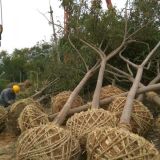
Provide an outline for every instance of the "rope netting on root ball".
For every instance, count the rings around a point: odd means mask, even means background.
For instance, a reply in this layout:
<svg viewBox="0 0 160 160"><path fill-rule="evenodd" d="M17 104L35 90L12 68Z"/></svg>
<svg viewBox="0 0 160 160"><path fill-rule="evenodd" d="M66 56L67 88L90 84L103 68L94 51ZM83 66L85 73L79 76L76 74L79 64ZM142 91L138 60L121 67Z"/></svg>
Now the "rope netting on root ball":
<svg viewBox="0 0 160 160"><path fill-rule="evenodd" d="M112 85L109 85L102 87L100 93L100 98L101 100L105 98L107 98L111 96L114 96L119 94L124 93L124 91L117 87Z"/></svg>
<svg viewBox="0 0 160 160"><path fill-rule="evenodd" d="M8 114L8 118L6 123L7 125L8 130L11 132L15 133L16 135L20 134L20 130L18 126L18 119L20 114L27 105L32 104L37 107L41 109L43 111L42 107L41 106L38 102L33 100L34 99L28 98L26 99L22 99L16 102L12 105Z"/></svg>
<svg viewBox="0 0 160 160"><path fill-rule="evenodd" d="M80 152L80 147L78 142L72 135L70 131L64 129L57 126L52 123L49 124L45 125L43 125L27 130L21 134L21 135L18 139L17 143L17 147L16 154L17 160L67 160L74 160L78 159Z"/></svg>
<svg viewBox="0 0 160 160"><path fill-rule="evenodd" d="M155 120L155 126L159 131L160 133L160 116L158 116Z"/></svg>
<svg viewBox="0 0 160 160"><path fill-rule="evenodd" d="M134 133L138 133L140 135L144 135L151 127L153 123L153 116L146 106L145 106L140 102L136 100L134 100L133 107L133 109L130 122L132 129L132 130ZM109 106L108 110L115 113L118 119L120 119L123 109L125 105L126 99L126 97L116 97Z"/></svg>
<svg viewBox="0 0 160 160"><path fill-rule="evenodd" d="M107 86L102 87L100 93L100 100L102 100L102 99L117 95L123 93L124 93L124 91L115 86L111 85L107 85ZM108 104L106 105L102 105L101 108L106 109L108 108Z"/></svg>
<svg viewBox="0 0 160 160"><path fill-rule="evenodd" d="M0 106L0 132L2 132L5 127L6 117L7 119L7 113L8 113L3 106Z"/></svg>
<svg viewBox="0 0 160 160"><path fill-rule="evenodd" d="M20 115L18 119L19 128L21 129L21 133L22 132L28 129L39 126L40 125L49 123L48 115L43 112L37 107L32 104L28 105L23 109L23 110Z"/></svg>
<svg viewBox="0 0 160 160"><path fill-rule="evenodd" d="M61 110L68 99L72 92L70 91L65 91L63 92L62 92L51 98L51 101L52 113L56 113L60 111ZM83 104L83 99L79 96L77 96L74 100L72 104L71 108L75 108L79 106L82 106Z"/></svg>
<svg viewBox="0 0 160 160"><path fill-rule="evenodd" d="M109 128L98 128L94 131L92 132L88 135L87 144L86 149L87 147L88 160L103 160L101 159L108 160L154 160L158 160L158 156L159 152L155 148L153 144L146 140L144 138L137 135L126 130L125 130L118 128L113 128L107 127Z"/></svg>
<svg viewBox="0 0 160 160"><path fill-rule="evenodd" d="M102 109L90 109L87 111L74 114L70 119L69 118L66 125L69 130L71 130L72 134L79 140L80 140L80 143L83 147L86 143L86 139L89 133L95 129L95 128L99 127L108 126L115 127L117 124L117 119L115 115L108 111L106 111Z"/></svg>

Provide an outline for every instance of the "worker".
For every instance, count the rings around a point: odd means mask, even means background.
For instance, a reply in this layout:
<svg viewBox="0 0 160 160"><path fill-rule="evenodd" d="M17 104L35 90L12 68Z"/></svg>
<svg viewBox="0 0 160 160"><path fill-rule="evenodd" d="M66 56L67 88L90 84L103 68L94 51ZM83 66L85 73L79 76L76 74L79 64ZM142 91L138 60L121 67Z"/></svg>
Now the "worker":
<svg viewBox="0 0 160 160"><path fill-rule="evenodd" d="M13 82L8 84L7 87L8 88L12 88L14 84L15 85L19 85L21 90L22 91L23 91L28 88L32 86L32 82L31 84L30 80L25 80L25 81L21 83Z"/></svg>
<svg viewBox="0 0 160 160"><path fill-rule="evenodd" d="M15 102L16 98L16 94L19 93L20 89L20 86L18 85L13 85L13 87L11 88L7 88L3 90L2 91L0 95L0 105L5 106L3 107L7 107Z"/></svg>

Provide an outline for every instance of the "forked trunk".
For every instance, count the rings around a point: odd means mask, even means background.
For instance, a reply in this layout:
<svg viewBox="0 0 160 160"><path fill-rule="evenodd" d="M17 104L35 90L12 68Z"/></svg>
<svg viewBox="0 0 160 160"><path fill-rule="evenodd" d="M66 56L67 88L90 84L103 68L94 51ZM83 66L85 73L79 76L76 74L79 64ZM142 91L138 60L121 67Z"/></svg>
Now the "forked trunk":
<svg viewBox="0 0 160 160"><path fill-rule="evenodd" d="M130 90L128 94L126 102L123 110L122 115L120 119L120 124L125 124L129 125L130 123L131 114L132 114L133 103L138 87L143 73L143 69L147 62L148 62L160 45L160 41L148 55L143 62L139 66L137 65L138 70L136 76L136 77Z"/></svg>

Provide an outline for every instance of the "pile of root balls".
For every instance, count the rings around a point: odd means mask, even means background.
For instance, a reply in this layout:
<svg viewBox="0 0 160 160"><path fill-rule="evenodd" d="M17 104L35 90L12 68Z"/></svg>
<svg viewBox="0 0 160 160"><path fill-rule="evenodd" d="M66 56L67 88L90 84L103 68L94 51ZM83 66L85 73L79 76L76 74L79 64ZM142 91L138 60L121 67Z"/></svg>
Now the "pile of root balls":
<svg viewBox="0 0 160 160"><path fill-rule="evenodd" d="M131 159L136 160L156 160L160 159L159 152L152 143L148 141L143 137L153 125L153 117L149 109L142 103L136 100L134 101L133 110L131 118L131 130L129 131L119 127L118 123L127 97L116 97L108 106L97 109L93 109L89 106L87 111L83 111L75 114L69 118L66 119L66 123L62 125L57 125L54 121L49 119L49 115L45 111L45 107L31 98L23 99L18 101L12 105L9 111L7 111L1 107L0 110L0 130L2 133L6 126L6 131L14 133L17 137L16 148L15 146L16 153L15 158L18 160L87 160L127 160ZM71 93L70 91L65 91L51 98L52 102L50 108L50 114L56 113L60 111L69 97ZM102 88L101 93L101 99L122 93L125 91L110 85ZM84 105L84 100L78 95L71 108L75 108Z"/></svg>

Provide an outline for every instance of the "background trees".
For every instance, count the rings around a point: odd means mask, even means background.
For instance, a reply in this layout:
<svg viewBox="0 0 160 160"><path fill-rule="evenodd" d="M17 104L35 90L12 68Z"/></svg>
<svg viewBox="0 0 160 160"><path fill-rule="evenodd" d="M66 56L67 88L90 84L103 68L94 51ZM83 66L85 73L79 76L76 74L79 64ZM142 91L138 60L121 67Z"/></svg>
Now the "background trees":
<svg viewBox="0 0 160 160"><path fill-rule="evenodd" d="M125 23L124 10L119 10L115 8L104 10L101 1L94 1L82 0L78 1L72 0L61 0L66 16L64 32L63 37L59 36L58 43L48 43L43 41L32 47L19 50L17 49L10 55L5 51L1 51L0 56L0 69L1 81L4 80L0 84L3 89L7 83L13 81L22 81L26 79L32 79L37 89L48 82L58 78L58 82L54 86L54 91L58 92L64 90L73 89L84 75L87 67L92 65L97 61L98 57L94 50L84 44L82 41L83 40L92 45L103 50L107 54L118 46L119 46L123 38ZM125 56L135 63L140 63L146 56L152 48L156 45L160 38L159 21L160 7L157 1L153 0L148 1L144 0L134 0L130 2L128 10L128 35L132 33L142 26L144 28L140 30L132 37L137 40L133 43L128 45L123 54ZM159 70L159 66L160 54L156 54L150 61L150 68L145 70L142 80L145 85L157 74L157 70ZM112 74L105 72L103 84L111 83L113 79L120 85L127 88L130 84L122 81L118 79ZM128 71L126 64L121 60L116 57L108 62L122 70ZM86 93L91 92L94 88L96 81L96 74L87 84L82 93ZM61 63L57 63L56 55L57 47L60 54ZM136 71L132 69L134 75Z"/></svg>

